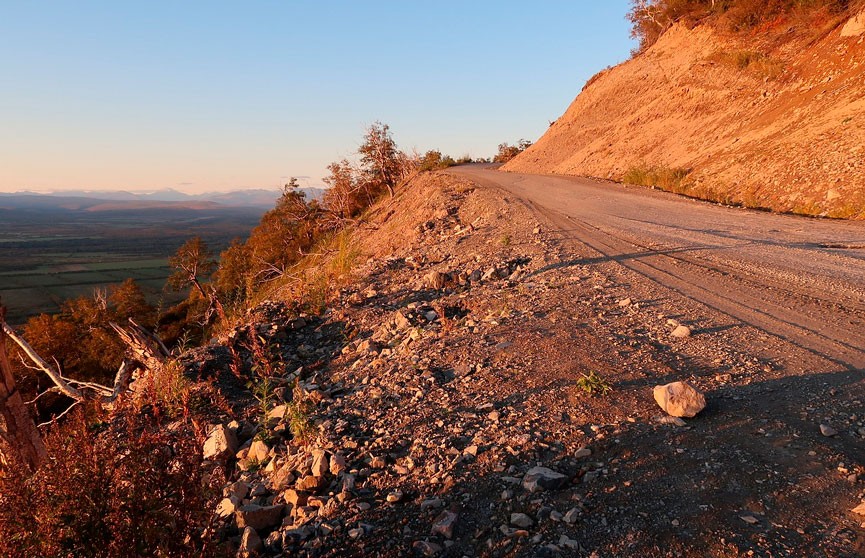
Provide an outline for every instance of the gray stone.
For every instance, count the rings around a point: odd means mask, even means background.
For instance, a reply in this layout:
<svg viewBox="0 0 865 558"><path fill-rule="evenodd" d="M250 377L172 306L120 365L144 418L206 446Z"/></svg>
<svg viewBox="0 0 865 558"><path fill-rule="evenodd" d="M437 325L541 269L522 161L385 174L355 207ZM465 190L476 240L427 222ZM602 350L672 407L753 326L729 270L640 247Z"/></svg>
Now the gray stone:
<svg viewBox="0 0 865 558"><path fill-rule="evenodd" d="M533 520L527 515L523 513L512 513L510 517L510 524L518 527L526 529L530 527L534 524Z"/></svg>
<svg viewBox="0 0 865 558"><path fill-rule="evenodd" d="M432 527L431 532L434 535L438 534L448 539L452 539L455 525L459 515L455 512L448 510L443 510L436 518Z"/></svg>
<svg viewBox="0 0 865 558"><path fill-rule="evenodd" d="M527 472L522 481L522 487L531 492L536 492L544 490L555 490L564 486L568 481L568 477L560 473L545 467L534 467Z"/></svg>
<svg viewBox="0 0 865 558"><path fill-rule="evenodd" d="M838 434L837 430L830 426L825 424L821 424L820 427L821 434L826 437L832 437Z"/></svg>
<svg viewBox="0 0 865 558"><path fill-rule="evenodd" d="M243 506L235 512L235 516L238 528L251 527L257 530L267 529L275 526L281 523L284 507L284 505L262 506L252 504Z"/></svg>
<svg viewBox="0 0 865 558"><path fill-rule="evenodd" d="M421 510L436 509L442 507L443 501L439 498L434 498L432 499L428 499L421 502L420 506Z"/></svg>

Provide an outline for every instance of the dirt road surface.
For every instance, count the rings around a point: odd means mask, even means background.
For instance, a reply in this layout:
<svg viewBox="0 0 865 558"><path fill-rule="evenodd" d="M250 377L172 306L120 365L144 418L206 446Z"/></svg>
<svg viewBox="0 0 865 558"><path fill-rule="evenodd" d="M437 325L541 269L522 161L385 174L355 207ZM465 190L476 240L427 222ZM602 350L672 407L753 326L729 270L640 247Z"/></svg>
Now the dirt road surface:
<svg viewBox="0 0 865 558"><path fill-rule="evenodd" d="M642 188L578 178L506 173L485 167L467 166L452 171L484 185L503 188L558 226L562 235L584 245L590 261L613 261L650 281L667 296L683 296L703 304L709 311L729 317L735 326L747 325L851 371L865 369L865 223L799 217L725 207Z"/></svg>

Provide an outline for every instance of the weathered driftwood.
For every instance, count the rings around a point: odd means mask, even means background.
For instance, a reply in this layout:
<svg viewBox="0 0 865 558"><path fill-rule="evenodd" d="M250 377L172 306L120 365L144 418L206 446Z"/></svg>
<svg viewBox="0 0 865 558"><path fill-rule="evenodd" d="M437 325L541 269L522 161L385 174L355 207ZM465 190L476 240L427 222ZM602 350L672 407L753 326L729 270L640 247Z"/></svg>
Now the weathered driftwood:
<svg viewBox="0 0 865 558"><path fill-rule="evenodd" d="M17 333L5 321L5 309L0 306L0 415L4 423L0 429L0 440L21 458L28 468L35 470L46 459L46 451L37 427L25 403L17 389L6 349L6 338L12 339L36 367L50 378L54 386L47 391L60 393L74 400L73 405L86 401L94 401L103 406L110 407L122 393L127 391L136 371L153 372L162 367L170 353L160 339L131 320L128 327L124 328L114 323L109 324L127 345L127 354L117 371L112 387L90 382L83 382L63 377L59 365L53 366L46 361Z"/></svg>
<svg viewBox="0 0 865 558"><path fill-rule="evenodd" d="M26 467L32 471L38 468L47 458L47 451L32 416L16 386L12 368L6 350L6 335L0 331L0 415L3 423L0 427L0 437L5 448L4 455L13 452ZM5 308L0 307L0 323L5 324Z"/></svg>

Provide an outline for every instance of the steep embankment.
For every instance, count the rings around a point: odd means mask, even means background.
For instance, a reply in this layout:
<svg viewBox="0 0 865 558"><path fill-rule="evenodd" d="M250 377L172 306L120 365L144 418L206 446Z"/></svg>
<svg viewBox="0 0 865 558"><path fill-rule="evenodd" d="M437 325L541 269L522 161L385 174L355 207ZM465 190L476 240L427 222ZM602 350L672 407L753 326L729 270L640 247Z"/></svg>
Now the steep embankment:
<svg viewBox="0 0 865 558"><path fill-rule="evenodd" d="M640 176L634 169L691 170L680 183L670 179L660 186L692 196L772 210L838 217L865 218L865 25L865 12L817 39L786 40L781 46L765 35L729 36L704 25L691 29L677 24L646 52L593 78L565 112L534 146L503 167L507 171L584 175L620 180Z"/></svg>

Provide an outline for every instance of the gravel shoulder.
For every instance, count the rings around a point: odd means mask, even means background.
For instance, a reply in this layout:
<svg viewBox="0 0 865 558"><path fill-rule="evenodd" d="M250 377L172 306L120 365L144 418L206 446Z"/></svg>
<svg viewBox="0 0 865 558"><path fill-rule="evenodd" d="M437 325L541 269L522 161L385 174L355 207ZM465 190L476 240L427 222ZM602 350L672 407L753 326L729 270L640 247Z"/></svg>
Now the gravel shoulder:
<svg viewBox="0 0 865 558"><path fill-rule="evenodd" d="M288 361L316 361L301 377L300 388L310 399L318 437L307 443L279 436L265 448L265 467L246 467L251 437L239 435L240 454L223 464L231 481L248 487L235 505L282 506L278 520L259 529L265 554L311 556L750 556L858 556L865 552L864 516L849 512L864 499L865 425L860 332L837 333L820 300L811 301L805 317L827 323L810 336L794 317L787 334L774 331L781 312L772 308L764 322L743 319L728 300L757 309L791 281L759 286L757 265L772 265L771 258L741 250L739 240L707 250L667 246L647 233L632 239L633 229L611 235L593 226L587 215L603 216L605 211L589 204L597 190L574 201L553 192L549 201L533 199L536 179L507 174L514 182L503 185L492 171L468 167L422 177L372 215L372 227L355 238L368 258L322 319L287 328L280 317L255 325L257 332L278 339ZM652 399L654 385L686 379L706 394L708 406L696 417L674 425ZM861 319L861 285L839 274L827 280L850 298L832 301L847 320ZM701 252L754 259L748 274L687 259ZM807 297L827 296L819 282L797 291L777 307L793 309ZM580 381L592 372L613 389L605 395L589 395ZM221 535L241 543L237 515L225 514ZM729 222L723 234L700 216L699 234L726 238L741 221ZM668 210L660 207L641 216L669 234L670 227L654 221ZM691 330L686 338L671 335L679 324ZM858 242L861 226L840 241ZM574 217L567 208L579 206L587 213ZM689 227L683 211L677 235ZM739 274L755 284L739 287ZM320 356L306 354L317 344ZM819 264L811 257L801 268Z"/></svg>

